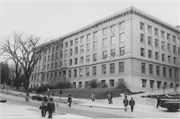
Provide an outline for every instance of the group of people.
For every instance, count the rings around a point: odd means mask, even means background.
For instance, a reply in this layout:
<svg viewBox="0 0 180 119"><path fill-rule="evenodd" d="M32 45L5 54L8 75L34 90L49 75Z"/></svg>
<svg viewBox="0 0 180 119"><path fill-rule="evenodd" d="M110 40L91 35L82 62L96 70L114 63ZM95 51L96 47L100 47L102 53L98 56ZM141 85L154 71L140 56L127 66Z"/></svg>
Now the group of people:
<svg viewBox="0 0 180 119"><path fill-rule="evenodd" d="M129 101L126 95L123 101L124 107L125 107L124 111L128 111L127 110L128 105L130 105L131 109L131 112L133 112L135 104L135 102L133 98L131 96L131 99Z"/></svg>

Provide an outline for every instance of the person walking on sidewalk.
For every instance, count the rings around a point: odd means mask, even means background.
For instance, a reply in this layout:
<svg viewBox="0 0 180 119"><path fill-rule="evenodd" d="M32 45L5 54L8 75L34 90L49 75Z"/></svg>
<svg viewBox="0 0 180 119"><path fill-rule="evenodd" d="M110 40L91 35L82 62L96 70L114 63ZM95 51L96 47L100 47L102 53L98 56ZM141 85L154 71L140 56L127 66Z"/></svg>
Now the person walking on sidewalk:
<svg viewBox="0 0 180 119"><path fill-rule="evenodd" d="M61 98L62 93L61 89L60 91L59 94L60 92L60 96Z"/></svg>
<svg viewBox="0 0 180 119"><path fill-rule="evenodd" d="M123 99L124 107L125 107L124 111L127 111L128 101L127 97L126 95L124 101Z"/></svg>
<svg viewBox="0 0 180 119"><path fill-rule="evenodd" d="M156 108L158 108L160 102L160 98L161 97L157 96L157 103Z"/></svg>
<svg viewBox="0 0 180 119"><path fill-rule="evenodd" d="M112 101L112 96L110 92L108 95L108 99L109 103L110 104L114 103Z"/></svg>
<svg viewBox="0 0 180 119"><path fill-rule="evenodd" d="M95 95L96 94L92 93L92 98L91 96L93 102L94 100L95 102Z"/></svg>
<svg viewBox="0 0 180 119"><path fill-rule="evenodd" d="M29 102L29 91L27 91L26 96L26 102Z"/></svg>
<svg viewBox="0 0 180 119"><path fill-rule="evenodd" d="M68 95L68 106L71 107L72 99L70 92Z"/></svg>
<svg viewBox="0 0 180 119"><path fill-rule="evenodd" d="M41 112L43 118L44 116L45 118L46 114L48 103L47 97L44 97L42 104L40 108L41 108Z"/></svg>
<svg viewBox="0 0 180 119"><path fill-rule="evenodd" d="M131 105L131 112L133 112L135 103L134 98L133 100L132 96L129 102L130 107Z"/></svg>
<svg viewBox="0 0 180 119"><path fill-rule="evenodd" d="M48 103L48 107L47 107L49 115L48 114L48 118L52 118L53 113L55 110L55 106L53 100L53 98L50 98L50 101Z"/></svg>

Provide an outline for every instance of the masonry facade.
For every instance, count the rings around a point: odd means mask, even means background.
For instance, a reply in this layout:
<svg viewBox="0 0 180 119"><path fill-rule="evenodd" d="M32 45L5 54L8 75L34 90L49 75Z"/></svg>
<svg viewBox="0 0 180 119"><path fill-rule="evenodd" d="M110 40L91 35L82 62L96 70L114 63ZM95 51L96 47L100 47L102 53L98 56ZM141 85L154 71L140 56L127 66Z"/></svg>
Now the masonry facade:
<svg viewBox="0 0 180 119"><path fill-rule="evenodd" d="M56 83L61 80L68 80L74 88L84 88L87 82L93 79L97 79L100 82L106 82L109 87L115 87L118 81L124 81L125 85L132 91L148 91L154 89L161 89L164 84L168 89L179 84L180 75L179 74L180 44L180 33L179 29L164 22L133 7L129 8L112 15L71 33L61 37L56 40L55 41L57 45L48 49L43 55L37 64L32 74L29 87L39 86L43 84L47 84Z"/></svg>

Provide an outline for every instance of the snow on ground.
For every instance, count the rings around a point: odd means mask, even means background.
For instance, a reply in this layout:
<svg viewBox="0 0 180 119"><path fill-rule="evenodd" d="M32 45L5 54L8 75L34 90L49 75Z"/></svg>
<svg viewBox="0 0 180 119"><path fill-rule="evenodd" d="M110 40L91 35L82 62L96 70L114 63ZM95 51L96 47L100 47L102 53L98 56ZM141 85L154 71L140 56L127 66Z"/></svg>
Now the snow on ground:
<svg viewBox="0 0 180 119"><path fill-rule="evenodd" d="M44 118L42 117L41 116L41 110L38 109L38 108L30 106L24 105L14 103L10 103L9 102L5 103L0 103L0 118L19 118L17 119L26 118ZM55 113L53 114L53 118L87 118L87 117L70 114L60 112L62 113L59 114ZM48 118L48 113L46 113L46 118Z"/></svg>

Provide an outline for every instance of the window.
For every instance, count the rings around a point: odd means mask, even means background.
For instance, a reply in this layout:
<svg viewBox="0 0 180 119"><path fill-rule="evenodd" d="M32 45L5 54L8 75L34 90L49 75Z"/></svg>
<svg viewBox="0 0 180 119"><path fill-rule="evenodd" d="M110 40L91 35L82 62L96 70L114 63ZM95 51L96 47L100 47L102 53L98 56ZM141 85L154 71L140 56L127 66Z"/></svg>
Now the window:
<svg viewBox="0 0 180 119"><path fill-rule="evenodd" d="M71 67L72 63L72 59L69 60L69 64Z"/></svg>
<svg viewBox="0 0 180 119"><path fill-rule="evenodd" d="M51 63L51 69L53 69L54 65L55 64Z"/></svg>
<svg viewBox="0 0 180 119"><path fill-rule="evenodd" d="M87 51L90 51L90 43L88 43L87 46Z"/></svg>
<svg viewBox="0 0 180 119"><path fill-rule="evenodd" d="M78 62L78 58L75 58L75 66Z"/></svg>
<svg viewBox="0 0 180 119"><path fill-rule="evenodd" d="M165 37L165 35L164 31L161 31L161 38L164 39Z"/></svg>
<svg viewBox="0 0 180 119"><path fill-rule="evenodd" d="M46 70L46 65L44 65L44 70Z"/></svg>
<svg viewBox="0 0 180 119"><path fill-rule="evenodd" d="M94 39L97 39L97 32L94 32Z"/></svg>
<svg viewBox="0 0 180 119"><path fill-rule="evenodd" d="M55 58L57 61L58 57L58 53L56 53L56 58Z"/></svg>
<svg viewBox="0 0 180 119"><path fill-rule="evenodd" d="M66 42L65 45L66 49L68 46L68 42Z"/></svg>
<svg viewBox="0 0 180 119"><path fill-rule="evenodd" d="M67 60L64 61L64 66L67 66Z"/></svg>
<svg viewBox="0 0 180 119"><path fill-rule="evenodd" d="M60 50L64 49L63 48L63 44L60 45Z"/></svg>
<svg viewBox="0 0 180 119"><path fill-rule="evenodd" d="M157 81L157 88L160 89L161 87L161 81Z"/></svg>
<svg viewBox="0 0 180 119"><path fill-rule="evenodd" d="M82 36L80 42L82 45L84 42L84 36Z"/></svg>
<svg viewBox="0 0 180 119"><path fill-rule="evenodd" d="M172 70L173 69L169 68L169 77L172 78Z"/></svg>
<svg viewBox="0 0 180 119"><path fill-rule="evenodd" d="M165 61L165 54L162 54L162 61Z"/></svg>
<svg viewBox="0 0 180 119"><path fill-rule="evenodd" d="M125 47L120 47L120 56L124 55L125 53Z"/></svg>
<svg viewBox="0 0 180 119"><path fill-rule="evenodd" d="M120 38L120 42L124 42L125 40L125 33L121 33L119 37Z"/></svg>
<svg viewBox="0 0 180 119"><path fill-rule="evenodd" d="M119 62L119 72L124 72L124 62Z"/></svg>
<svg viewBox="0 0 180 119"><path fill-rule="evenodd" d="M163 67L163 75L165 78L166 74L166 67Z"/></svg>
<svg viewBox="0 0 180 119"><path fill-rule="evenodd" d="M167 33L167 39L170 43L170 34Z"/></svg>
<svg viewBox="0 0 180 119"><path fill-rule="evenodd" d="M62 67L62 61L59 62L59 67Z"/></svg>
<svg viewBox="0 0 180 119"><path fill-rule="evenodd" d="M139 49L141 50L141 54L139 55L144 56L145 56L144 51L145 53L144 48Z"/></svg>
<svg viewBox="0 0 180 119"><path fill-rule="evenodd" d="M143 43L144 43L145 40L144 35L145 34L140 34L140 42Z"/></svg>
<svg viewBox="0 0 180 119"><path fill-rule="evenodd" d="M94 67L91 69L93 69L93 73L92 73L94 77L96 74L96 66L92 66Z"/></svg>
<svg viewBox="0 0 180 119"><path fill-rule="evenodd" d="M107 51L103 51L103 59L106 59L107 57Z"/></svg>
<svg viewBox="0 0 180 119"><path fill-rule="evenodd" d="M146 88L147 79L146 81L146 79L142 79L142 87L145 88Z"/></svg>
<svg viewBox="0 0 180 119"><path fill-rule="evenodd" d="M87 37L87 41L89 42L91 38L90 39L90 34L88 34Z"/></svg>
<svg viewBox="0 0 180 119"><path fill-rule="evenodd" d="M83 69L81 67L79 70L79 76L82 77L83 77Z"/></svg>
<svg viewBox="0 0 180 119"><path fill-rule="evenodd" d="M115 49L111 49L111 57L115 57Z"/></svg>
<svg viewBox="0 0 180 119"><path fill-rule="evenodd" d="M105 64L103 65L102 66L102 74L106 74L106 64Z"/></svg>
<svg viewBox="0 0 180 119"><path fill-rule="evenodd" d="M73 87L76 88L76 82L73 82Z"/></svg>
<svg viewBox="0 0 180 119"><path fill-rule="evenodd" d="M114 87L114 79L110 79L109 82L110 86L113 87Z"/></svg>
<svg viewBox="0 0 180 119"><path fill-rule="evenodd" d="M145 24L141 22L140 23L140 29L143 30L144 30L144 28Z"/></svg>
<svg viewBox="0 0 180 119"><path fill-rule="evenodd" d="M73 46L73 40L70 41L70 46Z"/></svg>
<svg viewBox="0 0 180 119"><path fill-rule="evenodd" d="M168 62L169 64L171 60L171 56L168 56Z"/></svg>
<svg viewBox="0 0 180 119"><path fill-rule="evenodd" d="M152 41L151 37L148 36L148 45L152 45Z"/></svg>
<svg viewBox="0 0 180 119"><path fill-rule="evenodd" d="M104 38L103 41L103 47L106 47L107 45L107 38Z"/></svg>
<svg viewBox="0 0 180 119"><path fill-rule="evenodd" d="M82 45L81 48L81 53L85 52L84 51L84 45Z"/></svg>
<svg viewBox="0 0 180 119"><path fill-rule="evenodd" d="M158 39L155 39L155 46L157 49L159 45L158 41L159 43Z"/></svg>
<svg viewBox="0 0 180 119"><path fill-rule="evenodd" d="M77 69L74 69L74 77L77 77Z"/></svg>
<svg viewBox="0 0 180 119"><path fill-rule="evenodd" d="M59 45L56 46L56 51L60 50L59 49Z"/></svg>
<svg viewBox="0 0 180 119"><path fill-rule="evenodd" d="M89 67L86 67L86 76L89 76Z"/></svg>
<svg viewBox="0 0 180 119"><path fill-rule="evenodd" d="M178 53L180 56L180 47L178 47Z"/></svg>
<svg viewBox="0 0 180 119"><path fill-rule="evenodd" d="M90 55L87 55L86 57L86 61L87 63L90 62Z"/></svg>
<svg viewBox="0 0 180 119"><path fill-rule="evenodd" d="M173 45L173 53L176 53L176 47L177 46Z"/></svg>
<svg viewBox="0 0 180 119"><path fill-rule="evenodd" d="M113 73L115 73L115 65L116 64L112 63L110 65L110 71L111 75Z"/></svg>
<svg viewBox="0 0 180 119"><path fill-rule="evenodd" d="M148 25L148 33L151 34L152 32L152 27Z"/></svg>
<svg viewBox="0 0 180 119"><path fill-rule="evenodd" d="M104 36L107 35L107 28L104 28L103 30L103 34Z"/></svg>
<svg viewBox="0 0 180 119"><path fill-rule="evenodd" d="M167 47L168 51L170 52L171 51L170 48L170 44L168 42Z"/></svg>
<svg viewBox="0 0 180 119"><path fill-rule="evenodd" d="M54 46L52 49L52 52L54 52L55 48Z"/></svg>
<svg viewBox="0 0 180 119"><path fill-rule="evenodd" d="M54 54L52 54L51 60L54 61Z"/></svg>
<svg viewBox="0 0 180 119"><path fill-rule="evenodd" d="M58 62L55 62L55 68L59 67L58 66Z"/></svg>
<svg viewBox="0 0 180 119"><path fill-rule="evenodd" d="M174 64L176 64L176 57L174 57Z"/></svg>
<svg viewBox="0 0 180 119"><path fill-rule="evenodd" d="M165 50L165 45L164 41L161 41L161 49L164 50Z"/></svg>
<svg viewBox="0 0 180 119"><path fill-rule="evenodd" d="M71 70L69 70L69 74L68 72L69 75L69 78L71 78Z"/></svg>
<svg viewBox="0 0 180 119"><path fill-rule="evenodd" d="M68 54L67 50L65 50L65 58L67 58L67 54Z"/></svg>
<svg viewBox="0 0 180 119"><path fill-rule="evenodd" d="M180 38L178 38L177 43L180 44Z"/></svg>
<svg viewBox="0 0 180 119"><path fill-rule="evenodd" d="M116 28L114 24L111 28L111 32L113 35L116 31L116 29L114 28Z"/></svg>
<svg viewBox="0 0 180 119"><path fill-rule="evenodd" d="M159 77L160 73L160 67L158 66L156 66L156 73Z"/></svg>
<svg viewBox="0 0 180 119"><path fill-rule="evenodd" d="M150 50L148 50L148 58L152 58L152 51Z"/></svg>
<svg viewBox="0 0 180 119"><path fill-rule="evenodd" d="M78 47L75 47L75 54L78 54Z"/></svg>
<svg viewBox="0 0 180 119"><path fill-rule="evenodd" d="M153 65L151 64L149 64L149 74L153 74Z"/></svg>
<svg viewBox="0 0 180 119"><path fill-rule="evenodd" d="M83 55L81 58L80 56L80 64L82 64L84 60L84 59Z"/></svg>
<svg viewBox="0 0 180 119"><path fill-rule="evenodd" d="M69 55L72 56L72 49L69 50Z"/></svg>
<svg viewBox="0 0 180 119"><path fill-rule="evenodd" d="M124 21L120 23L119 22L119 27L120 31L124 29L125 27L125 22Z"/></svg>
<svg viewBox="0 0 180 119"><path fill-rule="evenodd" d="M173 83L170 83L170 88L173 88Z"/></svg>
<svg viewBox="0 0 180 119"><path fill-rule="evenodd" d="M155 52L155 59L158 60L159 58L159 53L157 52Z"/></svg>
<svg viewBox="0 0 180 119"><path fill-rule="evenodd" d="M94 54L93 55L93 61L97 61L97 53L96 53Z"/></svg>
<svg viewBox="0 0 180 119"><path fill-rule="evenodd" d="M114 35L113 37L112 35L111 40L111 45L115 45L116 41L114 40L116 40Z"/></svg>
<svg viewBox="0 0 180 119"><path fill-rule="evenodd" d="M159 29L155 28L155 36L158 36L158 30Z"/></svg>
<svg viewBox="0 0 180 119"><path fill-rule="evenodd" d="M77 48L78 44L78 39L79 38L75 39L75 45Z"/></svg>
<svg viewBox="0 0 180 119"><path fill-rule="evenodd" d="M173 36L173 41L176 45L176 38L177 37Z"/></svg>
<svg viewBox="0 0 180 119"><path fill-rule="evenodd" d="M150 80L150 88L152 88L153 90L154 86L154 80Z"/></svg>
<svg viewBox="0 0 180 119"><path fill-rule="evenodd" d="M144 73L145 73L145 63L141 63L141 72Z"/></svg>
<svg viewBox="0 0 180 119"><path fill-rule="evenodd" d="M93 45L94 50L98 49L97 48L97 41L95 41Z"/></svg>
<svg viewBox="0 0 180 119"><path fill-rule="evenodd" d="M167 86L167 82L164 82L164 87L166 90Z"/></svg>

